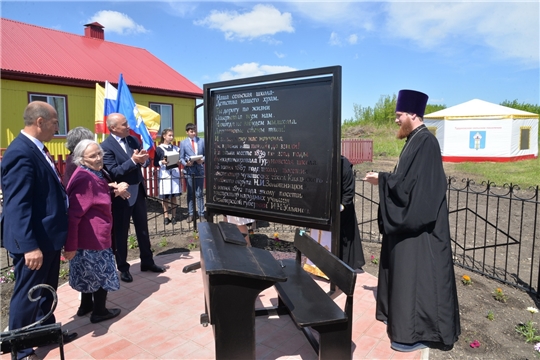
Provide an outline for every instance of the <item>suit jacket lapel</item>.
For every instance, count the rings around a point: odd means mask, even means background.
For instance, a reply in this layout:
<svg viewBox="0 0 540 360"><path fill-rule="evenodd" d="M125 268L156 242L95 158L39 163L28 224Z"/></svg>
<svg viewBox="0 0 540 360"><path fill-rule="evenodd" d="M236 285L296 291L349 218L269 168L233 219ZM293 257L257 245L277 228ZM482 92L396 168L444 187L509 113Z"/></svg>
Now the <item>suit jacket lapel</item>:
<svg viewBox="0 0 540 360"><path fill-rule="evenodd" d="M118 154L122 154L120 156L124 158L122 162L123 162L130 158L131 156L126 153L118 141L112 135L108 135L110 136L106 139L107 142L107 140L113 143L112 147L113 146L116 150L116 153ZM126 149L130 147L129 146L126 141Z"/></svg>
<svg viewBox="0 0 540 360"><path fill-rule="evenodd" d="M29 139L24 135L20 134L22 140L23 139L29 146L35 155L51 173L55 178L57 178L57 174L51 166L47 159L46 160L45 155L42 150L41 150Z"/></svg>
<svg viewBox="0 0 540 360"><path fill-rule="evenodd" d="M51 166L51 165L45 157L46 156L43 152L43 151L38 148L33 142L24 135L20 134L21 139L26 143L33 152L35 156L39 159L48 170L54 178L58 181L62 188L63 188L63 186L58 178L58 176L56 172Z"/></svg>
<svg viewBox="0 0 540 360"><path fill-rule="evenodd" d="M131 156L133 155L134 149L131 147L135 144L133 144L133 139L129 136L128 136L124 139L126 139L126 150L127 154L131 159Z"/></svg>

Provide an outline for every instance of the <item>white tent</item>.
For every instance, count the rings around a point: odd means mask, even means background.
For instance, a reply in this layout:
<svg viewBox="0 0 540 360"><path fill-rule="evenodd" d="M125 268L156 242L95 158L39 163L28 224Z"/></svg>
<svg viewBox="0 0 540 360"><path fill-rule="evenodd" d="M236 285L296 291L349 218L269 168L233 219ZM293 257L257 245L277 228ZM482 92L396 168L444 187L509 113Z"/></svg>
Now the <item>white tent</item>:
<svg viewBox="0 0 540 360"><path fill-rule="evenodd" d="M478 162L488 161L503 162L538 158L538 129L539 115L537 114L502 106L477 99L473 99L467 102L432 113L424 116L424 123L428 128L438 139L441 149L443 161L450 162Z"/></svg>

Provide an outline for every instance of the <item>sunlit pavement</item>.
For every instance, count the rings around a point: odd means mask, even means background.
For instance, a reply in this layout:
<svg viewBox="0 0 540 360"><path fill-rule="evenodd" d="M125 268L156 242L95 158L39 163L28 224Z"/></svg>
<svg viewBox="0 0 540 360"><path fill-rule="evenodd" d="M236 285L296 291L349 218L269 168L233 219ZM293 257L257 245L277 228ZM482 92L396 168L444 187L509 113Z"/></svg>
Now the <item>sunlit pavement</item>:
<svg viewBox="0 0 540 360"><path fill-rule="evenodd" d="M55 313L57 321L62 323L63 329L78 333L78 338L64 347L65 358L69 360L80 359L215 359L213 330L211 326L203 327L200 323L200 316L204 311L203 283L200 269L187 274L182 272L184 266L199 261L199 252L184 252L155 257L156 264L168 267L167 272L159 274L140 271L139 261L131 262L132 283L121 282L121 290L109 293L107 308L121 308L122 312L119 317L96 324L90 323L89 315L78 318L75 314L80 303L79 294L66 283L58 289L59 302ZM391 348L384 324L375 320L375 296L377 279L369 273L358 274L354 297L353 342L353 359L428 359L428 350L405 353L394 352ZM317 356L303 335L295 326L288 316L264 316L256 318L256 359L317 359ZM272 286L260 295L256 307L275 306L278 297ZM40 359L60 359L58 345L37 348L36 353ZM343 307L346 298L339 296L335 301ZM330 285L322 280L316 280L328 291ZM1 360L10 359L10 354L1 355ZM242 339L238 339L238 346L242 346Z"/></svg>

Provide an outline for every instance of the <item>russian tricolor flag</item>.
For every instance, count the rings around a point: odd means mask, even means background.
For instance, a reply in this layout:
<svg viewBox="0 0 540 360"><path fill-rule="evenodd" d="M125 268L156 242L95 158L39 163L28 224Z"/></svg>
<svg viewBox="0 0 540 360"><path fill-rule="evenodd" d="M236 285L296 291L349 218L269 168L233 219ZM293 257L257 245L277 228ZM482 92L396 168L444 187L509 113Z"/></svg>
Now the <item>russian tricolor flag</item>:
<svg viewBox="0 0 540 360"><path fill-rule="evenodd" d="M105 88L101 87L97 82L96 86L95 125L95 134L110 134L106 125L106 119L108 115L116 111L117 101L117 89L112 86L107 80L105 83Z"/></svg>
<svg viewBox="0 0 540 360"><path fill-rule="evenodd" d="M108 115L112 113L116 112L117 104L117 96L118 92L116 88L113 87L107 80L105 83L104 111L104 121L105 121ZM108 134L108 130L107 128L107 132Z"/></svg>
<svg viewBox="0 0 540 360"><path fill-rule="evenodd" d="M123 91L118 90L106 80L104 89L96 82L95 122L95 132L97 141L97 134L102 134L102 141L105 134L110 134L106 125L107 116L112 113L118 112L124 114L128 121L132 134L139 138L143 143L145 150L150 144L150 149L154 146L154 142L160 127L160 114L147 107L135 103L129 90L123 79L122 74L120 74L119 88ZM120 91L121 93L122 103L120 104L118 100Z"/></svg>

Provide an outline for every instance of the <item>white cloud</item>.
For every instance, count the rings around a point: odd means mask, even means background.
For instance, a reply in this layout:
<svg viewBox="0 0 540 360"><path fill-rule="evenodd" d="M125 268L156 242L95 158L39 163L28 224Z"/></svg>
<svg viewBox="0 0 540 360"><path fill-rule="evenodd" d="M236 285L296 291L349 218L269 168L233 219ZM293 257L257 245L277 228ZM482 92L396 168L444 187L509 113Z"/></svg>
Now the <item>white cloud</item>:
<svg viewBox="0 0 540 360"><path fill-rule="evenodd" d="M280 57L280 59L285 57L286 55L282 53L280 53L276 51L274 53L279 59Z"/></svg>
<svg viewBox="0 0 540 360"><path fill-rule="evenodd" d="M261 65L255 62L250 63L246 63L234 66L230 70L220 75L219 78L222 81L234 79L242 78L265 75L277 73L288 72L298 70L288 66Z"/></svg>
<svg viewBox="0 0 540 360"><path fill-rule="evenodd" d="M169 9L172 10L173 15L183 17L187 15L192 14L197 8L197 4L193 2L187 2L174 0L170 0L166 2L169 6Z"/></svg>
<svg viewBox="0 0 540 360"><path fill-rule="evenodd" d="M452 53L470 46L483 46L492 50L492 56L502 58L514 58L534 66L538 66L540 53L539 49L540 45L539 6L538 2L493 2L413 3L399 3L395 2L386 4L387 14L387 32L395 37L409 39L422 48L428 50L445 51Z"/></svg>
<svg viewBox="0 0 540 360"><path fill-rule="evenodd" d="M332 32L330 36L329 43L330 45L335 46L339 46L341 45L341 41L338 34L336 32Z"/></svg>
<svg viewBox="0 0 540 360"><path fill-rule="evenodd" d="M140 33L144 33L149 32L143 26L136 23L127 15L116 11L106 10L102 10L93 15L88 21L88 23L97 22L104 26L106 32L114 32L123 35L135 34Z"/></svg>
<svg viewBox="0 0 540 360"><path fill-rule="evenodd" d="M237 40L252 39L271 36L281 32L286 32L291 33L295 31L292 25L292 15L289 13L282 13L272 5L265 5L259 4L254 6L250 12L240 13L233 11L218 11L214 10L205 18L199 21L195 21L195 25L207 26L213 29L217 29L223 32L227 40Z"/></svg>
<svg viewBox="0 0 540 360"><path fill-rule="evenodd" d="M341 46L343 45L343 41L342 41L340 36L336 32L332 32L330 36L329 43L330 45L335 46ZM358 35L354 34L351 34L353 35L349 35L346 39L346 42L351 45L357 44L358 40Z"/></svg>
<svg viewBox="0 0 540 360"><path fill-rule="evenodd" d="M352 1L345 2L343 1L329 1L315 2L311 1L296 1L288 3L300 16L311 20L317 23L328 25L333 27L340 26L347 28L353 27L363 29L367 31L371 31L375 28L374 21L374 17L376 13L373 9L374 5L366 2Z"/></svg>

